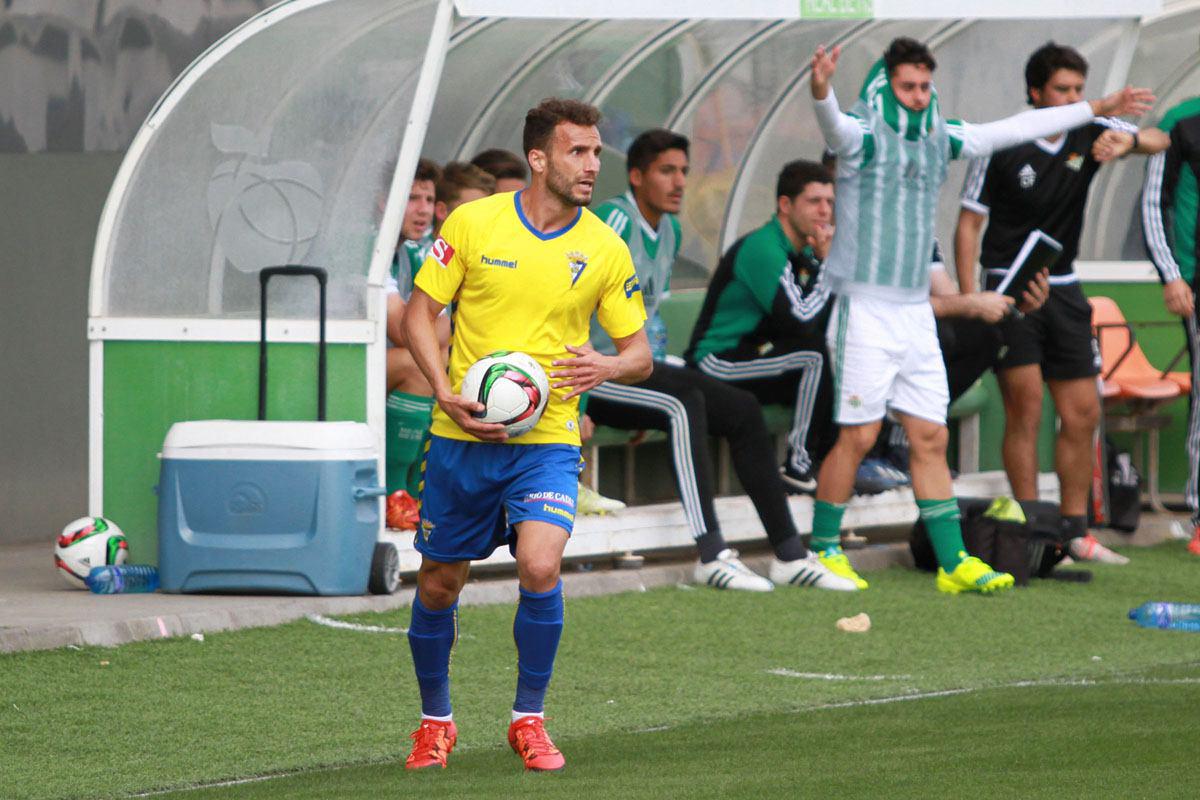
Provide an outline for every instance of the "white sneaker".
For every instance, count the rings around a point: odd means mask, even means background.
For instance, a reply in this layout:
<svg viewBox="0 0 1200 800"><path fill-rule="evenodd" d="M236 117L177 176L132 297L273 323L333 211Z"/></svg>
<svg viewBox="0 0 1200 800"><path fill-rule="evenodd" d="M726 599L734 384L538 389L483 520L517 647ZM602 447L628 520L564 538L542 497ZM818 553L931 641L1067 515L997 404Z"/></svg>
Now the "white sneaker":
<svg viewBox="0 0 1200 800"><path fill-rule="evenodd" d="M738 557L738 551L728 548L719 553L714 561L708 563L698 562L694 571L694 582L719 589L728 589L759 592L771 592L774 587L772 582L749 569Z"/></svg>
<svg viewBox="0 0 1200 800"><path fill-rule="evenodd" d="M602 515L621 510L626 508L626 504L618 500L606 497L585 485L579 482L577 490L577 513L581 515Z"/></svg>
<svg viewBox="0 0 1200 800"><path fill-rule="evenodd" d="M820 562L816 553L811 550L806 557L791 561L784 561L773 557L769 569L769 577L775 584L803 587L812 587L836 591L858 591L855 581L835 574Z"/></svg>
<svg viewBox="0 0 1200 800"><path fill-rule="evenodd" d="M1129 563L1129 558L1117 553L1100 543L1090 532L1085 536L1072 539L1069 543L1069 552L1076 561L1092 561L1111 564L1124 565Z"/></svg>

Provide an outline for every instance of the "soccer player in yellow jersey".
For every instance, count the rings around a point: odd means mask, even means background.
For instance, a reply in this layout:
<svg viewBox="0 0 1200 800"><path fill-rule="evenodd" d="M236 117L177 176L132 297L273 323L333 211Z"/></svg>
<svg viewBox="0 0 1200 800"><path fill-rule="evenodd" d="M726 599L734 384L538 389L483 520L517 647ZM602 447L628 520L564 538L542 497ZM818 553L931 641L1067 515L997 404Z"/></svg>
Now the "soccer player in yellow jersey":
<svg viewBox="0 0 1200 800"><path fill-rule="evenodd" d="M493 195L458 207L446 220L418 277L404 322L410 349L434 390L437 403L427 452L416 546L423 555L408 634L422 701L422 717L406 767L444 766L457 737L449 697L449 661L457 630L456 606L472 560L484 559L506 542L516 559L521 594L513 628L518 655L518 681L508 739L529 770L562 770L565 761L544 730L543 703L563 625L560 561L573 525L579 467L578 395L607 380L634 384L649 376L652 366L640 289L627 245L588 209L600 163L599 111L574 100L548 99L527 113L522 140L533 178L527 190ZM496 350L522 351L537 359L551 378L552 393L542 418L531 431L509 442L502 425L484 423L472 415L483 405L458 394L465 371L476 360ZM448 368L443 364L434 329L436 316L454 301L452 345ZM616 356L601 355L588 346L589 318L594 313L616 344Z"/></svg>

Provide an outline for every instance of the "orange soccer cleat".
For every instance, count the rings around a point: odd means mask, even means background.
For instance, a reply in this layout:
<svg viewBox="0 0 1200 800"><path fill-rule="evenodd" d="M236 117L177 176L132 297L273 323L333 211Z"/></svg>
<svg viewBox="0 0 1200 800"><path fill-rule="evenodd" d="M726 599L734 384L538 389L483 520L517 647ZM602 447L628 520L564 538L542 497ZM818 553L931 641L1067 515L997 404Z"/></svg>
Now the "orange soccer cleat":
<svg viewBox="0 0 1200 800"><path fill-rule="evenodd" d="M511 723L508 733L508 738L510 745L516 753L522 757L526 770L535 771L562 771L565 766L565 759L553 743L545 730L543 718L538 716L523 716Z"/></svg>
<svg viewBox="0 0 1200 800"><path fill-rule="evenodd" d="M1192 538L1187 547L1188 552L1194 555L1200 556L1200 525L1197 525Z"/></svg>
<svg viewBox="0 0 1200 800"><path fill-rule="evenodd" d="M409 735L414 741L412 750L406 760L405 769L417 769L438 766L444 769L447 765L447 758L456 743L457 731L454 721L442 721L422 719L420 727Z"/></svg>

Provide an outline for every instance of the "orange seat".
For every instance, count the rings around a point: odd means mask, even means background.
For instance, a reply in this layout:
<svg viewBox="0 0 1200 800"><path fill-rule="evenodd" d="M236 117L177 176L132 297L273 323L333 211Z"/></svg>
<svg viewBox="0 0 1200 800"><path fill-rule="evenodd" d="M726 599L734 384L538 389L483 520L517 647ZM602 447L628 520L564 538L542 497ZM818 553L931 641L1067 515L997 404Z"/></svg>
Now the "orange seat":
<svg viewBox="0 0 1200 800"><path fill-rule="evenodd" d="M1178 397L1183 391L1181 385L1175 381L1161 376L1161 372L1149 362L1115 301L1105 297L1094 297L1089 300L1093 310L1093 319L1102 358L1102 378L1106 388L1102 393L1105 398L1125 401L1139 401L1157 404ZM1118 392L1110 398L1107 388L1107 384L1115 384Z"/></svg>
<svg viewBox="0 0 1200 800"><path fill-rule="evenodd" d="M1182 394L1190 394L1192 385L1192 377L1189 372L1181 371L1175 371L1166 373L1166 378L1180 387Z"/></svg>

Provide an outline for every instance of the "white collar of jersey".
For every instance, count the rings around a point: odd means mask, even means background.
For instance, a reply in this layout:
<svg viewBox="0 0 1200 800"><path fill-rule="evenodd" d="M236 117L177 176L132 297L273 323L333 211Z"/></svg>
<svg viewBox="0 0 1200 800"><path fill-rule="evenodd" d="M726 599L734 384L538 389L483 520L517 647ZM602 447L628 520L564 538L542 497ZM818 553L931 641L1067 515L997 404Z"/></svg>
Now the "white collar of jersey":
<svg viewBox="0 0 1200 800"><path fill-rule="evenodd" d="M1035 144L1042 150L1048 154L1054 155L1061 151L1065 143L1067 137L1065 133L1062 133L1057 140L1052 142L1045 138L1039 138L1035 140Z"/></svg>
<svg viewBox="0 0 1200 800"><path fill-rule="evenodd" d="M653 241L658 241L658 231L651 227L647 220L643 216L631 190L626 190L625 196L636 215L637 221L644 234Z"/></svg>

